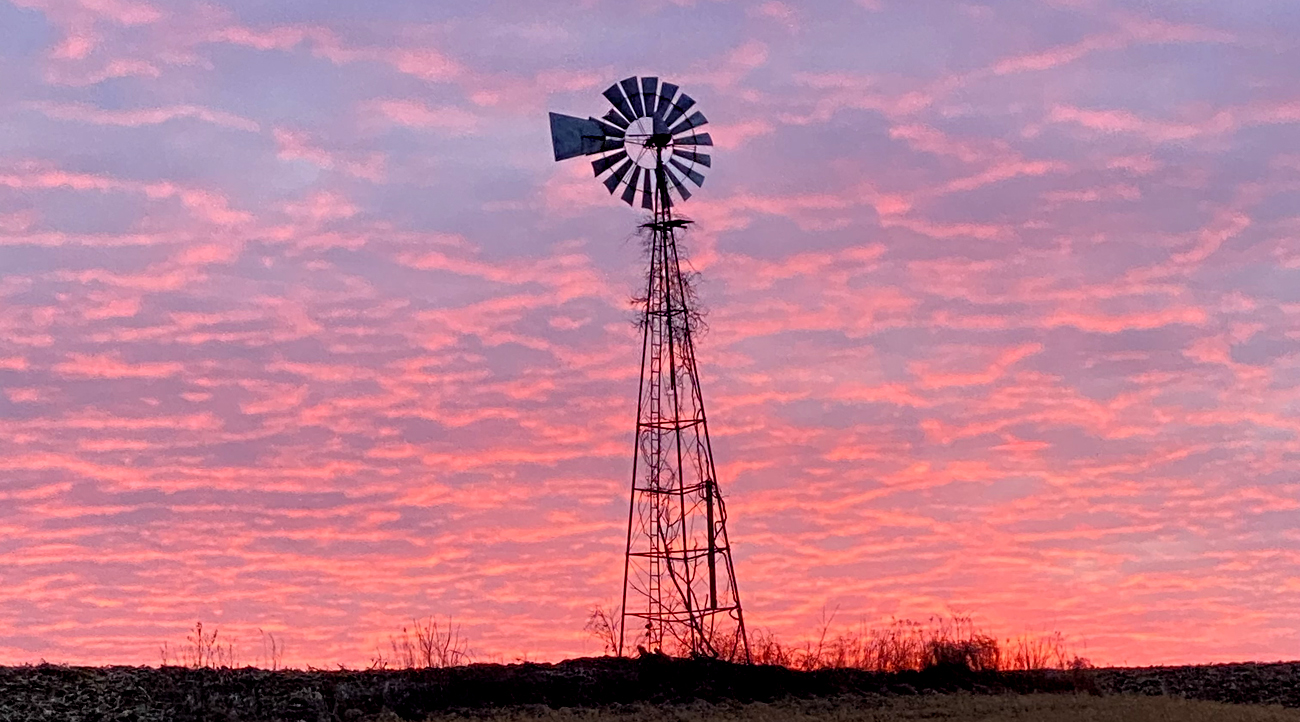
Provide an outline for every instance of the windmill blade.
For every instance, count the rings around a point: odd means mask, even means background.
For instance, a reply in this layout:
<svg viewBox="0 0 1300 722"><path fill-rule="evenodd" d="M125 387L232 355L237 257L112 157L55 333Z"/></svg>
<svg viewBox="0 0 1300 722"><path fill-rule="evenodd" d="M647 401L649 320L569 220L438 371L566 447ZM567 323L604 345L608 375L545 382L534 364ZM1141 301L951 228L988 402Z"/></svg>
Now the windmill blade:
<svg viewBox="0 0 1300 722"><path fill-rule="evenodd" d="M627 158L628 154L625 150L621 150L617 153L604 157L592 162L593 171L597 177Z"/></svg>
<svg viewBox="0 0 1300 722"><path fill-rule="evenodd" d="M662 118L656 115L652 119L652 132L656 135L668 135L668 127Z"/></svg>
<svg viewBox="0 0 1300 722"><path fill-rule="evenodd" d="M664 167L664 169L667 176L679 194L682 196L683 200L689 200L691 193L681 181L673 172L671 168Z"/></svg>
<svg viewBox="0 0 1300 722"><path fill-rule="evenodd" d="M628 159L603 181L609 192L612 195L633 166L634 162L630 159Z"/></svg>
<svg viewBox="0 0 1300 722"><path fill-rule="evenodd" d="M696 101L687 94L682 93L674 104L670 111L665 117L665 122L670 125L685 114L690 108L694 106Z"/></svg>
<svg viewBox="0 0 1300 722"><path fill-rule="evenodd" d="M697 111L688 118L671 129L670 133L675 136L687 130L705 125L708 121L702 113Z"/></svg>
<svg viewBox="0 0 1300 722"><path fill-rule="evenodd" d="M594 118L588 118L593 122L597 123L602 129L607 137L622 138L626 135L624 128L602 119Z"/></svg>
<svg viewBox="0 0 1300 722"><path fill-rule="evenodd" d="M675 158L670 160L671 165L692 181L698 187L702 186L704 179L703 175L696 171L686 166Z"/></svg>
<svg viewBox="0 0 1300 722"><path fill-rule="evenodd" d="M656 117L662 119L672 105L674 97L679 89L679 86L665 82L660 85L659 102L655 112Z"/></svg>
<svg viewBox="0 0 1300 722"><path fill-rule="evenodd" d="M629 123L618 110L611 109L603 116L603 120L608 122L621 130L625 129L630 125Z"/></svg>
<svg viewBox="0 0 1300 722"><path fill-rule="evenodd" d="M653 210L653 201L652 180L653 172L647 171L643 174L642 203L642 209Z"/></svg>
<svg viewBox="0 0 1300 722"><path fill-rule="evenodd" d="M625 142L622 138L608 138L608 137L601 140L598 147L594 152L599 153L612 151L624 148Z"/></svg>
<svg viewBox="0 0 1300 722"><path fill-rule="evenodd" d="M673 154L676 157L680 157L706 167L711 167L711 158L709 155L681 149L674 149Z"/></svg>
<svg viewBox="0 0 1300 722"><path fill-rule="evenodd" d="M641 80L641 88L642 100L646 116L655 116L657 107L658 77L643 77Z"/></svg>
<svg viewBox="0 0 1300 722"><path fill-rule="evenodd" d="M627 121L621 125L625 127L637 117L623 92L618 84L613 84L602 93L623 117Z"/></svg>
<svg viewBox="0 0 1300 722"><path fill-rule="evenodd" d="M588 155L599 152L605 138L604 130L599 123L589 119L578 118L550 112L550 122L555 160L559 161L583 155Z"/></svg>
<svg viewBox="0 0 1300 722"><path fill-rule="evenodd" d="M642 169L639 165L633 167L630 179L621 197L624 202L631 206L634 200Z"/></svg>
<svg viewBox="0 0 1300 722"><path fill-rule="evenodd" d="M694 135L677 138L673 140L674 145L686 145L709 146L713 146L713 141L708 133L700 133Z"/></svg>
<svg viewBox="0 0 1300 722"><path fill-rule="evenodd" d="M635 117L628 118L631 120L645 115L641 96L641 92L637 77L630 77L621 81L621 86L631 105L632 110L636 113Z"/></svg>

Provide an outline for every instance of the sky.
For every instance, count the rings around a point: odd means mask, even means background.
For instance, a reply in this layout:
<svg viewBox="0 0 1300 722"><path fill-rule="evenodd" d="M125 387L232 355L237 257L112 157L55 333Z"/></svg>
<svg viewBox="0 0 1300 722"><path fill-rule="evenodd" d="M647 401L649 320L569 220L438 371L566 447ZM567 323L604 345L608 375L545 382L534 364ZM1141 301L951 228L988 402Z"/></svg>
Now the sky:
<svg viewBox="0 0 1300 722"><path fill-rule="evenodd" d="M706 185L679 209L696 222L684 238L709 323L696 348L747 624L796 641L833 613L835 627L963 613L997 636L1059 631L1097 664L1295 659L1300 650L1300 6L1288 0L1021 1L781 0L446 2L310 0L0 0L0 663L153 664L200 619L258 663L262 629L284 640L286 664L365 666L405 622L430 615L460 624L479 660L554 660L601 651L582 629L590 609L619 599L640 347L631 304L642 270L637 211L610 197L583 160L553 162L546 114L603 115L603 88L628 75L659 75L697 98L716 144Z"/></svg>

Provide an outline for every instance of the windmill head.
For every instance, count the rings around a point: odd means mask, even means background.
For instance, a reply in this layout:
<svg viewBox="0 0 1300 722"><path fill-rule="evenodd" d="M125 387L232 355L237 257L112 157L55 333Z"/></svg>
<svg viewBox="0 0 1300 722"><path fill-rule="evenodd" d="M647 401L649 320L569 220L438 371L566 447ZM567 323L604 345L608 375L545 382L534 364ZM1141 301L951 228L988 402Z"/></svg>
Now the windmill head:
<svg viewBox="0 0 1300 722"><path fill-rule="evenodd" d="M702 169L711 167L711 156L700 151L701 147L714 145L708 133L698 130L709 122L695 107L696 101L673 84L651 77L631 77L610 86L603 94L612 107L602 117L581 118L550 112L551 135L556 162L582 156L595 156L592 165L595 176L601 179L611 195L621 191L621 200L635 206L639 194L642 208L653 208L655 199L666 205L673 204L673 196L685 200L692 195L685 182L701 187L704 180Z"/></svg>

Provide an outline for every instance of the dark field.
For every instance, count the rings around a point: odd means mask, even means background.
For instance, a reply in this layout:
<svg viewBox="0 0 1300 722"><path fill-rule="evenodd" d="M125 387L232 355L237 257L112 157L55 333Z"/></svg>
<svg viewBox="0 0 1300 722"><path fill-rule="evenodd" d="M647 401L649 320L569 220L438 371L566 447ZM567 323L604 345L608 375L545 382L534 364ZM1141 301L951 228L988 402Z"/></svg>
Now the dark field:
<svg viewBox="0 0 1300 722"><path fill-rule="evenodd" d="M852 670L794 671L778 667L748 667L719 662L648 657L640 659L592 658L554 664L478 665L440 669L383 671L268 671L255 669L93 668L47 665L0 668L0 720L304 720L319 721L460 719L661 720L1001 720L1300 720L1300 663L1218 665L1195 667L975 673L959 669L881 674Z"/></svg>

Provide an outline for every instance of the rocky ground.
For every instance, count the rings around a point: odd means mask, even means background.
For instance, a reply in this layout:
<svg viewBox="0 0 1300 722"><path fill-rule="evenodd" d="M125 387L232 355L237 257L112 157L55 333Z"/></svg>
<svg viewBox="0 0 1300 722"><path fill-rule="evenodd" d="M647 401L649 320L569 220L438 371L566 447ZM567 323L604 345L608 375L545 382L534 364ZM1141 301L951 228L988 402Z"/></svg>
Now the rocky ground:
<svg viewBox="0 0 1300 722"><path fill-rule="evenodd" d="M984 693L1084 692L1099 695L1164 695L1231 703L1272 704L1300 708L1300 663L1217 665L1213 666L998 673L973 673L962 670L936 670L885 675L849 670L799 672L777 667L750 667L703 660L676 660L651 656L638 659L599 658L572 660L556 664L476 665L444 669L381 671L270 671L255 669L216 669L36 666L0 667L0 720L120 721L187 720L278 720L348 722L384 719L420 720L437 713L526 707L549 708L709 702L766 702L787 699L837 698L858 695L894 697L960 691Z"/></svg>
<svg viewBox="0 0 1300 722"><path fill-rule="evenodd" d="M1262 664L1256 663L1174 667L1118 668L1090 670L1090 674L1098 689L1104 692L1146 695L1164 695L1232 703L1273 704L1300 709L1300 662Z"/></svg>

